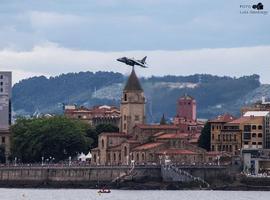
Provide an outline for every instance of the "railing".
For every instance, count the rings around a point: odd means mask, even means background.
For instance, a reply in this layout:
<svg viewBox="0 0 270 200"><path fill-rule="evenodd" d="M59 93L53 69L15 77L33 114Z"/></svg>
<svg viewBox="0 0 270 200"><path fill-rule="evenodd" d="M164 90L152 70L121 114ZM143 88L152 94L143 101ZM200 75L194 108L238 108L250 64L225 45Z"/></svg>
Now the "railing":
<svg viewBox="0 0 270 200"><path fill-rule="evenodd" d="M210 184L209 184L203 179L202 178L193 176L193 175L186 171L181 168L179 168L179 166L173 164L170 164L162 166L162 170L166 170L170 172L165 175L169 176L168 175L175 180L181 182L197 181L203 183L208 189L210 186Z"/></svg>

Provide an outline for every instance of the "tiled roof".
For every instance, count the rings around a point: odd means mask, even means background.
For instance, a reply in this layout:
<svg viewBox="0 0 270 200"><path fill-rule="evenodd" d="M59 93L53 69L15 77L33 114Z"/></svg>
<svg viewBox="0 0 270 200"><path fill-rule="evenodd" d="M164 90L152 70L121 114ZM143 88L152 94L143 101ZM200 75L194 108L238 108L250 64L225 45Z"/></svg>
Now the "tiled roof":
<svg viewBox="0 0 270 200"><path fill-rule="evenodd" d="M173 154L176 155L174 154L181 155L198 155L199 153L189 150L183 149L168 149L164 150L156 152L158 154L165 154L169 155L167 154L171 155Z"/></svg>
<svg viewBox="0 0 270 200"><path fill-rule="evenodd" d="M226 113L222 115L220 115L216 118L209 121L210 122L226 122L224 123L232 121L236 118L235 117L227 113Z"/></svg>
<svg viewBox="0 0 270 200"><path fill-rule="evenodd" d="M242 123L250 119L249 117L241 117L239 118L229 122L228 124L237 124Z"/></svg>
<svg viewBox="0 0 270 200"><path fill-rule="evenodd" d="M140 143L140 142L134 139L130 139L125 142L129 143Z"/></svg>
<svg viewBox="0 0 270 200"><path fill-rule="evenodd" d="M164 144L165 143L159 142L151 142L153 143L149 143L143 144L134 148L133 151L137 151L150 149L158 147Z"/></svg>
<svg viewBox="0 0 270 200"><path fill-rule="evenodd" d="M151 124L137 124L134 126L144 129L179 129L177 126L173 125L167 125Z"/></svg>
<svg viewBox="0 0 270 200"><path fill-rule="evenodd" d="M160 139L173 139L182 138L186 138L190 135L186 133L165 133L167 134L163 134L155 138Z"/></svg>

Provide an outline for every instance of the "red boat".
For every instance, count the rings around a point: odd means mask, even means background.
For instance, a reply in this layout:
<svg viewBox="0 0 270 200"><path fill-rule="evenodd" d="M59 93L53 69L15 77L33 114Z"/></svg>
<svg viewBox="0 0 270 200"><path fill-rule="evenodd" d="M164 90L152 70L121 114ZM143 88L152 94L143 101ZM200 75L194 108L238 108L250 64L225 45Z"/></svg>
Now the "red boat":
<svg viewBox="0 0 270 200"><path fill-rule="evenodd" d="M98 193L111 193L110 189L107 189L103 188L99 190Z"/></svg>

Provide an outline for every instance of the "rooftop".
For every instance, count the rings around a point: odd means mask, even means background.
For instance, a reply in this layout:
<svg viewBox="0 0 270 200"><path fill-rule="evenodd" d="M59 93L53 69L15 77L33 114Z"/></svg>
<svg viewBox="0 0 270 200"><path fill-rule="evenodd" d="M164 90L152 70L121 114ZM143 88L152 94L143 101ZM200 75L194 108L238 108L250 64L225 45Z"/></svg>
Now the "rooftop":
<svg viewBox="0 0 270 200"><path fill-rule="evenodd" d="M177 138L182 139L186 138L190 135L186 133L165 133L167 134L163 134L155 138L160 139L179 139Z"/></svg>
<svg viewBox="0 0 270 200"><path fill-rule="evenodd" d="M165 143L159 142L151 142L153 143L149 143L143 144L134 148L133 150L136 151L145 150L155 148L160 146L164 144Z"/></svg>
<svg viewBox="0 0 270 200"><path fill-rule="evenodd" d="M168 125L152 124L137 124L134 126L144 129L178 129L180 128L174 125Z"/></svg>
<svg viewBox="0 0 270 200"><path fill-rule="evenodd" d="M181 155L198 155L199 153L189 150L183 149L168 149L164 150L156 152L158 154L166 154L169 155L167 154L171 155L169 154L173 155L172 154L176 155L174 154Z"/></svg>
<svg viewBox="0 0 270 200"><path fill-rule="evenodd" d="M209 121L210 122L215 123L222 122L226 123L227 122L233 121L235 118L235 117L227 113L226 113L222 115L220 115L216 118Z"/></svg>
<svg viewBox="0 0 270 200"><path fill-rule="evenodd" d="M242 116L247 117L254 116L257 117L261 117L259 116L264 117L268 115L269 115L270 112L268 111L248 111Z"/></svg>
<svg viewBox="0 0 270 200"><path fill-rule="evenodd" d="M134 68L133 68L131 73L124 88L124 91L143 91L143 90L139 81L135 72Z"/></svg>

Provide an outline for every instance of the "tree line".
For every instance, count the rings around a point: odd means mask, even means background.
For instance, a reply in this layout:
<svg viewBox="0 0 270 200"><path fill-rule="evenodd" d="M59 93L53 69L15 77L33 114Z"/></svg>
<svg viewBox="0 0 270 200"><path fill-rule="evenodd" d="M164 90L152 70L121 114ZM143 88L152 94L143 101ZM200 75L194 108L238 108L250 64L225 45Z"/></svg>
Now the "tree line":
<svg viewBox="0 0 270 200"><path fill-rule="evenodd" d="M118 128L110 124L101 124L95 127L91 126L84 122L67 118L63 116L54 116L56 117L44 118L34 118L30 119L22 118L17 119L15 124L11 128L12 132L11 143L11 157L12 161L15 157L19 162L28 163L32 163L41 162L42 157L45 159L52 159L56 162L67 160L70 156L75 157L80 152L88 153L91 149L96 147L98 143L98 135L102 132L119 132ZM4 154L1 150L0 148L0 154ZM1 156L0 157L2 162L4 161Z"/></svg>

